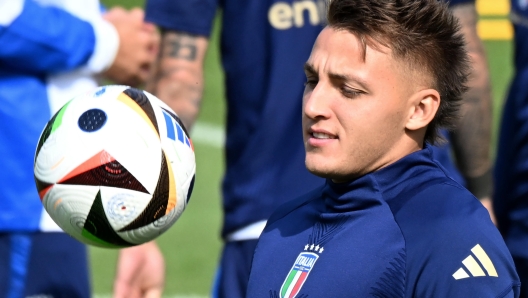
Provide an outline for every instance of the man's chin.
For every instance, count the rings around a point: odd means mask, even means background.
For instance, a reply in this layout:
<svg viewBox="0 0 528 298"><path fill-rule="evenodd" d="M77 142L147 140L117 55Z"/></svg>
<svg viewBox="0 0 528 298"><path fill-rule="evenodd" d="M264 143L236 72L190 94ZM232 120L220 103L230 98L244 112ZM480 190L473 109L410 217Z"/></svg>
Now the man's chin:
<svg viewBox="0 0 528 298"><path fill-rule="evenodd" d="M338 172L334 170L311 166L308 164L306 164L306 167L309 172L319 177L327 179L331 179L332 181L336 183L340 183L347 182L353 180L359 176L361 175L357 174L351 173L346 173L346 174Z"/></svg>
<svg viewBox="0 0 528 298"><path fill-rule="evenodd" d="M317 167L311 166L307 164L306 166L308 171L313 174L319 177L329 179L336 179L338 175L335 172L328 169L321 168Z"/></svg>

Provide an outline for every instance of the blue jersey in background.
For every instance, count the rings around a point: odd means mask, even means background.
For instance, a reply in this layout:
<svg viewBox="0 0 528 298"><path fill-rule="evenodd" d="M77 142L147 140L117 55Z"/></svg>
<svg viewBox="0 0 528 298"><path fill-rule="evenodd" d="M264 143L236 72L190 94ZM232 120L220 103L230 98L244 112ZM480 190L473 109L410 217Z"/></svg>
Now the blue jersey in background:
<svg viewBox="0 0 528 298"><path fill-rule="evenodd" d="M305 168L301 125L302 101L305 78L303 66L310 54L314 41L325 24L325 0L287 1L262 0L256 1L226 0L187 0L183 1L165 0L151 0L147 2L146 19L167 29L201 35L209 36L217 7L222 9L221 57L226 79L227 116L226 167L222 191L223 195L224 221L223 236L252 223L266 219L277 206L288 200L322 184L323 180L310 174ZM436 155L458 182L464 182L450 159L449 146L434 150ZM451 1L451 5L475 2L465 0Z"/></svg>

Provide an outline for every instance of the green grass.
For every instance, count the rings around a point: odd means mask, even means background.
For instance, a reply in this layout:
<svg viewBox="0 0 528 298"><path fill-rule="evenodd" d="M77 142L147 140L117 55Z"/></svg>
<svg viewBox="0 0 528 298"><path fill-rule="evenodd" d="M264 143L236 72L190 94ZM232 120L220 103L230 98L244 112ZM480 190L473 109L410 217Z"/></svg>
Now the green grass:
<svg viewBox="0 0 528 298"><path fill-rule="evenodd" d="M221 245L219 234L221 227L220 198L220 181L223 170L223 150L218 148L196 143L197 176L194 191L188 208L174 226L167 232L159 238L158 242L166 259L167 271L165 295L169 296L178 295L189 295L193 294L205 296L209 293L220 251ZM223 81L224 81L220 66L218 48L218 26L216 26L211 41L205 64L205 91L202 108L198 121L219 125L224 123L225 111ZM512 51L510 42L502 41L485 41L490 66L493 88L495 127L497 126L503 102L512 73ZM117 251L91 247L90 252L93 277L93 288L95 294L111 294L116 261ZM142 6L143 0L122 2L125 7ZM117 0L107 0L102 2L109 6L115 3L121 3Z"/></svg>
<svg viewBox="0 0 528 298"><path fill-rule="evenodd" d="M485 45L490 69L490 73L492 85L493 107L493 145L498 137L498 128L500 121L502 108L508 91L509 83L513 74L513 62L512 43L509 41L485 41ZM495 152L496 148L492 147L493 155Z"/></svg>

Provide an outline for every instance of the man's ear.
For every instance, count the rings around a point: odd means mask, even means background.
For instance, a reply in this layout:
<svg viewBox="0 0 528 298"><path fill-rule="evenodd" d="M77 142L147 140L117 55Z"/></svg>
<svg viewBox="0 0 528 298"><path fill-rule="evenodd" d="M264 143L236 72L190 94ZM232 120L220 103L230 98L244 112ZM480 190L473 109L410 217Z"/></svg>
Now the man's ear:
<svg viewBox="0 0 528 298"><path fill-rule="evenodd" d="M425 127L432 121L438 110L440 103L440 95L437 90L431 89L424 89L413 94L410 99L410 104L409 115L405 128L414 131Z"/></svg>

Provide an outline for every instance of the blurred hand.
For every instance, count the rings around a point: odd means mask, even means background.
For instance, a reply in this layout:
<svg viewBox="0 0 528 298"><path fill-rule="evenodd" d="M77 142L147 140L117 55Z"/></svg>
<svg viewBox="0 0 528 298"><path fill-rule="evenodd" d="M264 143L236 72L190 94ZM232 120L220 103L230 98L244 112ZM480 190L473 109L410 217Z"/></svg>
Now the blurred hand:
<svg viewBox="0 0 528 298"><path fill-rule="evenodd" d="M114 298L158 298L162 296L165 276L165 266L163 257L156 243L153 241L142 245L129 248L121 249L119 253L116 276L114 284Z"/></svg>
<svg viewBox="0 0 528 298"><path fill-rule="evenodd" d="M143 83L148 78L153 64L157 57L159 46L160 38L155 26L152 24L144 22L144 14L143 10L136 8L128 11L120 7L114 7L107 12L104 16L105 19L114 25L118 33L120 40L119 48L114 62L104 74L109 79L119 84L123 84L137 87L138 85Z"/></svg>
<svg viewBox="0 0 528 298"><path fill-rule="evenodd" d="M488 211L491 219L494 224L497 225L496 219L494 214L492 201L491 198L487 197L479 199L480 201L483 205Z"/></svg>

